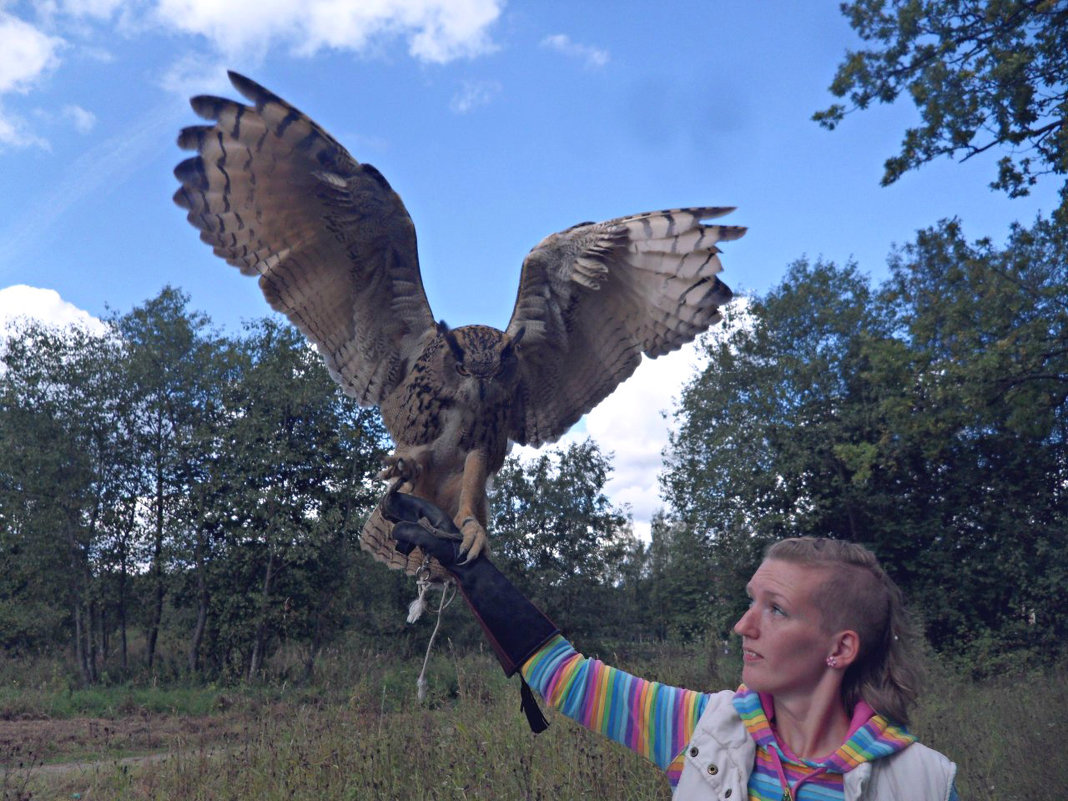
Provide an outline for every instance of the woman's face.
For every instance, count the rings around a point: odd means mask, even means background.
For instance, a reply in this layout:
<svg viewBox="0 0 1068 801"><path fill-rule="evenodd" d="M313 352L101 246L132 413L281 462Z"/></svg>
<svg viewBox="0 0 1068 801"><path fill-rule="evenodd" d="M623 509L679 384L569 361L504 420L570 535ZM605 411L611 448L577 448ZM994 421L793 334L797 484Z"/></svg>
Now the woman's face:
<svg viewBox="0 0 1068 801"><path fill-rule="evenodd" d="M810 693L827 670L826 659L834 650L834 633L825 631L822 626L821 614L811 601L812 593L827 576L826 570L769 558L763 562L747 585L747 593L751 601L750 607L733 628L742 638L743 668L742 679L748 688L782 697Z"/></svg>

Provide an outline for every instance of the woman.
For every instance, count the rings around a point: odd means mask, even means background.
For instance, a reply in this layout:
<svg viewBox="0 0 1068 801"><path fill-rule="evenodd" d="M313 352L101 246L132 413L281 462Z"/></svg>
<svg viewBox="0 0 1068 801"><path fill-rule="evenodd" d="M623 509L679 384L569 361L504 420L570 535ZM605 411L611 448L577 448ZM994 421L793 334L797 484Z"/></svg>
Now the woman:
<svg viewBox="0 0 1068 801"><path fill-rule="evenodd" d="M877 800L954 801L955 764L919 743L906 731L907 711L916 694L915 635L907 624L901 593L865 548L851 543L817 538L787 539L771 546L746 588L752 604L734 627L742 639L743 685L736 691L701 693L645 681L578 654L549 620L519 593L485 557L459 564L455 525L440 510L413 496L391 495L384 513L392 520L398 549L406 553L418 546L452 573L509 675L520 670L524 679L560 712L644 755L666 771L676 799L740 799L786 801ZM524 706L537 732L531 699L524 694Z"/></svg>

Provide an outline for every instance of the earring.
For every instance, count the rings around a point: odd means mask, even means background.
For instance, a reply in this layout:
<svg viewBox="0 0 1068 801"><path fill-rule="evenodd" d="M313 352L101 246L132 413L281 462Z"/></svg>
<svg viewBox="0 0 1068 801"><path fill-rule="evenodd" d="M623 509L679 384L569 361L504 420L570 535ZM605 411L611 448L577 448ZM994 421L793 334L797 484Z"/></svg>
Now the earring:
<svg viewBox="0 0 1068 801"><path fill-rule="evenodd" d="M837 668L838 664L838 661L836 657L832 655L827 657L826 662L827 666L831 668Z"/></svg>

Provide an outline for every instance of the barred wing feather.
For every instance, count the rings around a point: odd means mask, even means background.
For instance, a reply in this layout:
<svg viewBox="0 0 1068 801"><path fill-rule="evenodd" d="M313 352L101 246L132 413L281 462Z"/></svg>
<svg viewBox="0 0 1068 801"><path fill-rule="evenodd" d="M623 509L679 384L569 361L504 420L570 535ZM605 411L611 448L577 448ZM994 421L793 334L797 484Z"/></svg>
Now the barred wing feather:
<svg viewBox="0 0 1068 801"><path fill-rule="evenodd" d="M634 372L644 354L653 358L681 347L721 318L720 307L732 297L730 289L716 277L722 268L717 243L742 237L745 227L707 224L701 221L730 213L731 208L699 207L644 213L597 223L585 223L545 238L525 259L516 304L507 330L512 336L524 329L519 351L522 376L523 428L511 437L519 443L535 445L555 440Z"/></svg>
<svg viewBox="0 0 1068 801"><path fill-rule="evenodd" d="M318 347L330 372L346 392L364 405L378 405L400 380L434 323L419 272L414 226L400 198L374 167L357 162L339 143L311 119L258 84L231 71L231 82L253 105L210 96L197 96L190 101L195 111L213 124L186 128L179 134L179 147L198 152L174 169L182 185L173 198L217 255L246 274L259 275L261 288L270 306L284 313Z"/></svg>

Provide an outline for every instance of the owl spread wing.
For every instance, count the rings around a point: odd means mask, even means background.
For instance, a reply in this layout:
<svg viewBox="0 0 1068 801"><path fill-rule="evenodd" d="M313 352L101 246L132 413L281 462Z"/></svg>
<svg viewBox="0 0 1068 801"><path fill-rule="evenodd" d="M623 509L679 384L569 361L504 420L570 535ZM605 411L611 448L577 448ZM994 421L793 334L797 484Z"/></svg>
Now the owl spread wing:
<svg viewBox="0 0 1068 801"><path fill-rule="evenodd" d="M399 196L374 167L357 162L341 145L306 115L254 82L231 71L231 82L253 105L207 96L192 98L193 110L214 124L186 128L179 134L179 146L199 154L180 163L174 172L183 185L173 197L216 254L246 274L257 275L268 304L282 312L318 347L330 372L344 390L365 405L378 405L403 377L403 373L421 349L424 338L433 335L434 321L421 283L414 226Z"/></svg>
<svg viewBox="0 0 1068 801"><path fill-rule="evenodd" d="M721 318L719 307L731 299L732 291L716 277L722 269L716 244L743 236L745 227L702 224L702 220L726 214L734 209L703 207L644 213L598 223L585 223L545 238L524 260L518 295L507 333L515 337L523 329L519 352L522 377L520 429L511 433L517 443L534 445L555 440L635 371L643 353L652 358L681 347Z"/></svg>

